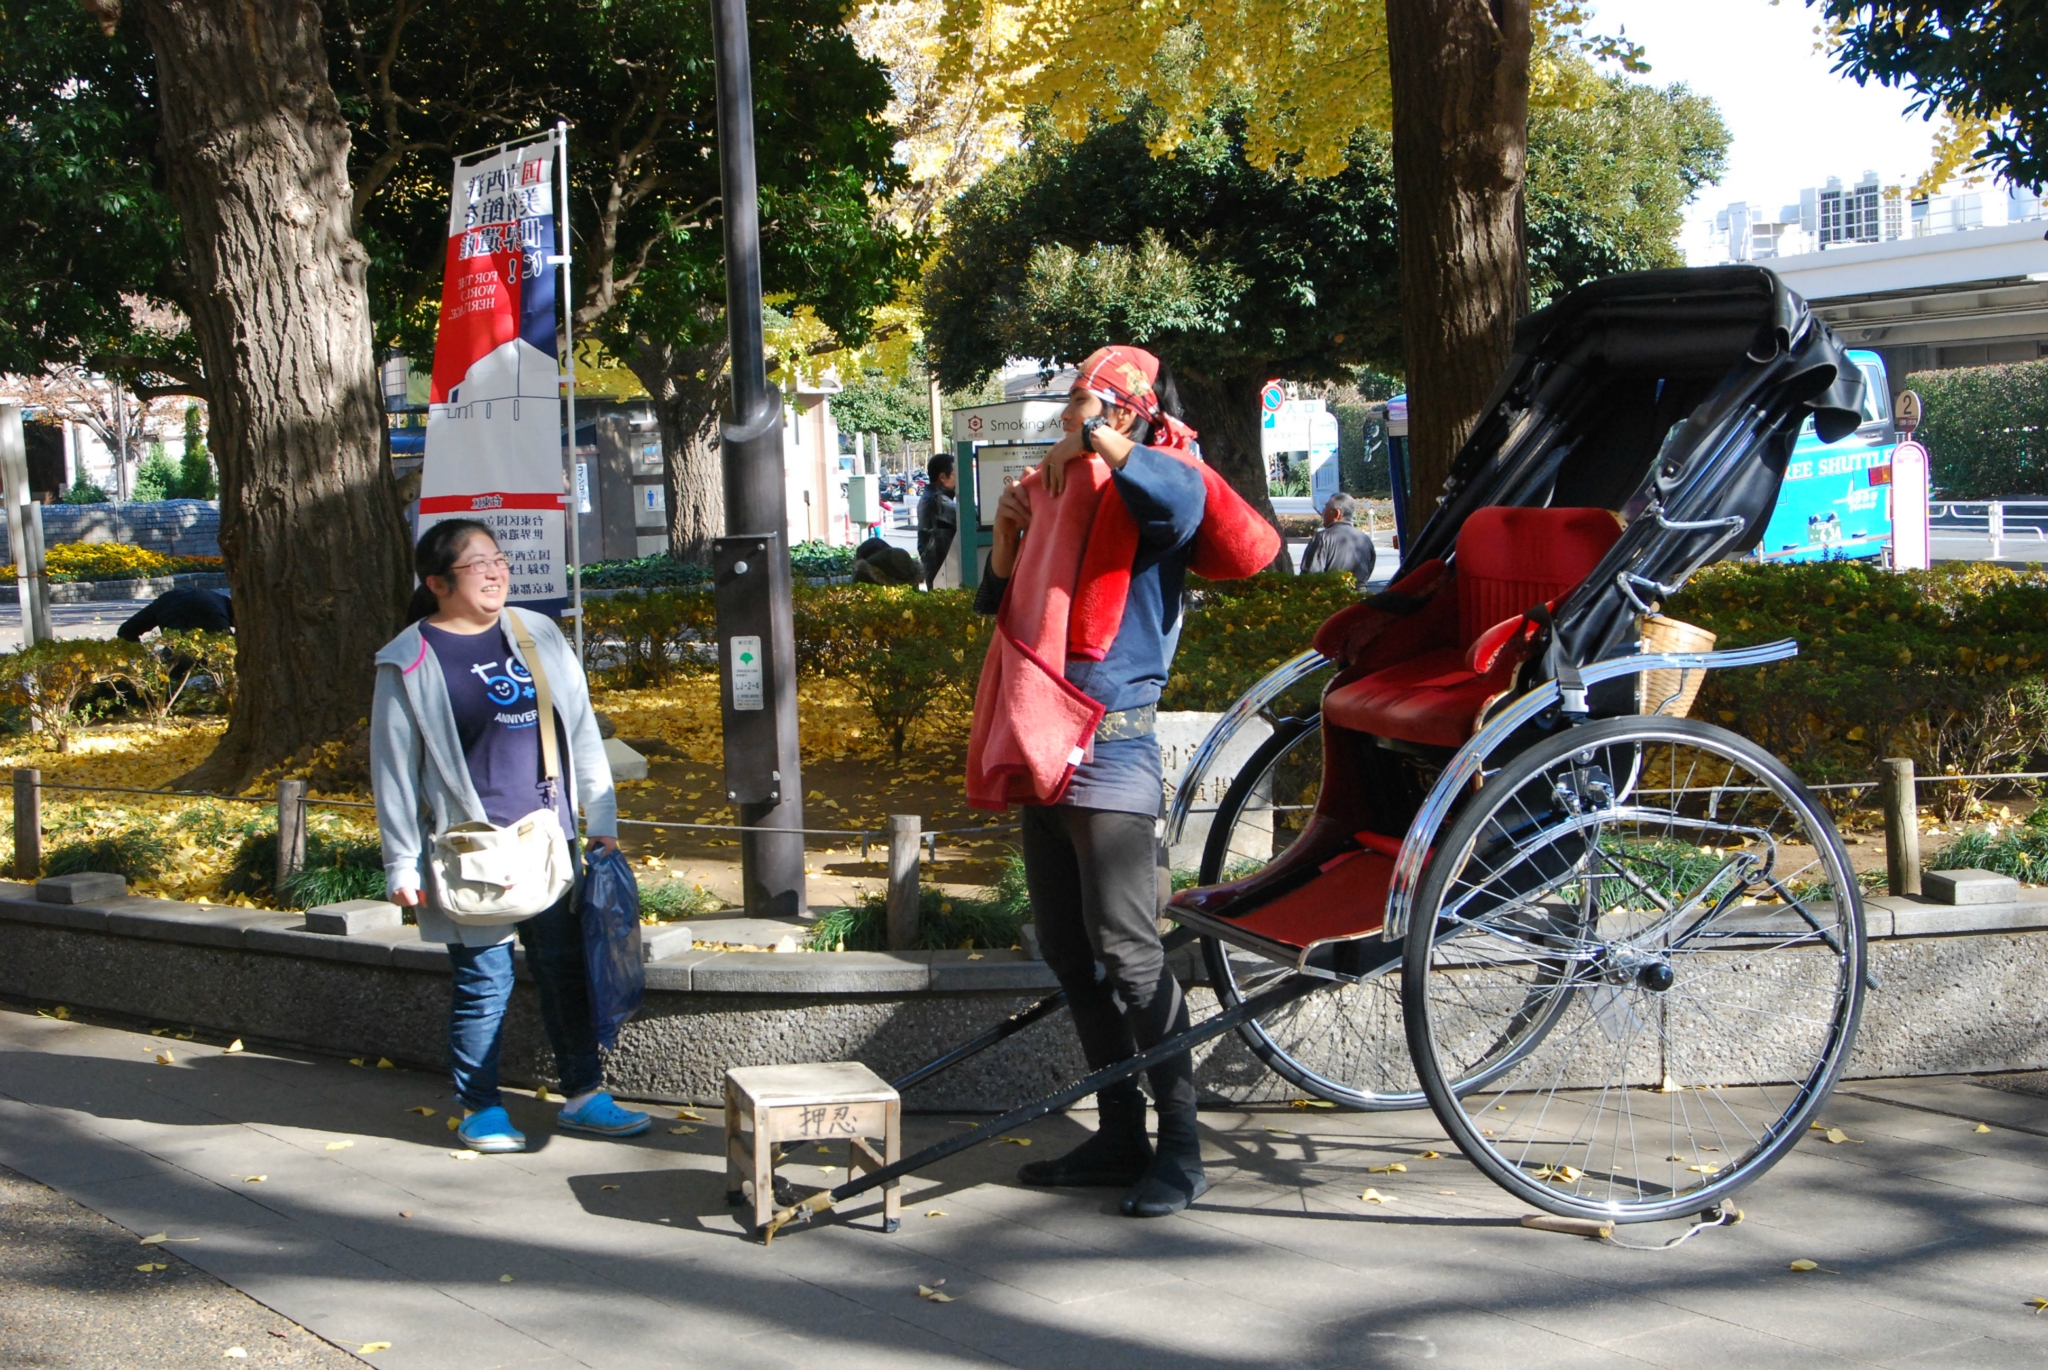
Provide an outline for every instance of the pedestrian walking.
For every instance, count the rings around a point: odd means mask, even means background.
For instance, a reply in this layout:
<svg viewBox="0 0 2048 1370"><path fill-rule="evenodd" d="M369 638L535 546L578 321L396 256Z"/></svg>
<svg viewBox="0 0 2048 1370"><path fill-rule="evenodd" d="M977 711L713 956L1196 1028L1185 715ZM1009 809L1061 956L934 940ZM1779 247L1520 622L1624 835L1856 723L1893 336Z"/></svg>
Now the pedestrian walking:
<svg viewBox="0 0 2048 1370"><path fill-rule="evenodd" d="M1066 402L1062 436L1035 470L1005 490L997 506L990 561L975 606L998 617L977 693L967 769L970 803L995 810L1019 803L1027 886L1041 953L1063 986L1090 1069L1109 1067L1188 1029L1188 1013L1158 935L1157 825L1163 792L1155 709L1175 652L1187 573L1227 579L1266 567L1279 550L1279 535L1192 452L1196 434L1180 421L1173 382L1156 357L1137 348L1111 346L1089 356ZM1158 1116L1158 1146L1148 1138L1144 1098L1134 1080L1101 1091L1096 1134L1069 1155L1026 1164L1018 1176L1027 1185L1123 1187L1122 1212L1151 1218L1182 1210L1207 1189L1196 1126L1196 1095L1191 1058L1183 1052L1148 1071Z"/></svg>
<svg viewBox="0 0 2048 1370"><path fill-rule="evenodd" d="M951 454L939 453L930 458L927 464L928 483L917 504L918 554L926 587L933 587L956 536L958 526L957 477L955 459Z"/></svg>
<svg viewBox="0 0 2048 1370"><path fill-rule="evenodd" d="M1353 524L1357 504L1352 496L1340 492L1330 497L1322 511L1323 527L1313 535L1304 549L1300 565L1301 574L1331 571L1347 571L1351 573L1360 592L1364 592L1375 565L1376 551L1370 535Z"/></svg>
<svg viewBox="0 0 2048 1370"><path fill-rule="evenodd" d="M464 1146L483 1152L515 1152L526 1146L502 1105L498 1081L502 1027L514 980L514 935L526 950L565 1103L556 1120L561 1129L619 1138L648 1130L648 1114L623 1109L604 1090L575 897L578 871L577 808L581 807L592 845L616 850L616 799L585 676L557 626L543 615L505 605L511 568L487 526L459 518L435 524L418 544L414 560L420 580L408 626L378 653L372 724L372 776L390 898L414 911L422 939L446 943L451 970L450 1055L455 1090L464 1108L456 1133Z"/></svg>

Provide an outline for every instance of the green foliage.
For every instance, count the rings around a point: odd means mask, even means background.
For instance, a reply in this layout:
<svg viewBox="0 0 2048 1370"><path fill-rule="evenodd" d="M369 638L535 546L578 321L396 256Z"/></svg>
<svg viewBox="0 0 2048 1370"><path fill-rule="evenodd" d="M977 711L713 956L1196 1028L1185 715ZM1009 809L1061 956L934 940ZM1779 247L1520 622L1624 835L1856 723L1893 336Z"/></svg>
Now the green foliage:
<svg viewBox="0 0 2048 1370"><path fill-rule="evenodd" d="M2048 884L2048 828L2034 822L2032 814L2026 824L2008 826L1993 824L1963 833L1944 845L1925 868L1930 870L1987 869L2031 885ZM2048 809L2036 809L2036 814L2048 817Z"/></svg>
<svg viewBox="0 0 2048 1370"><path fill-rule="evenodd" d="M1930 119L1938 110L1991 122L1980 155L2002 180L2021 185L2048 184L2048 86L2040 77L2048 67L2048 30L2038 6L1978 0L1809 0L1820 4L1829 31L1839 35L1838 69L1862 83L1875 78L1882 86L1911 89L1917 97L1907 108Z"/></svg>
<svg viewBox="0 0 2048 1370"><path fill-rule="evenodd" d="M893 753L900 758L912 727L948 696L960 702L970 702L985 651L989 620L973 611L973 592L964 590L918 591L908 587L838 585L800 588L795 598L796 653L799 669L847 681L889 738Z"/></svg>
<svg viewBox="0 0 2048 1370"><path fill-rule="evenodd" d="M85 698L96 687L129 677L138 648L121 640L49 640L0 657L0 697L21 709L37 726L46 745L61 753L68 752L75 731L89 721L93 708Z"/></svg>
<svg viewBox="0 0 2048 1370"><path fill-rule="evenodd" d="M172 491L172 498L207 500L217 498L218 489L209 454L203 423L204 413L199 405L187 405L184 417L184 447L177 481Z"/></svg>
<svg viewBox="0 0 2048 1370"><path fill-rule="evenodd" d="M209 680L221 713L228 712L238 689L237 640L232 632L199 630L159 631L156 646L176 663L189 663L180 688L192 688L193 677L202 676Z"/></svg>
<svg viewBox="0 0 2048 1370"><path fill-rule="evenodd" d="M1915 390L1923 400L1923 423L1918 435L1931 454L1934 487L1951 498L1975 499L2048 492L2048 360L2007 365L1920 372L1907 376L1903 388Z"/></svg>
<svg viewBox="0 0 2048 1370"><path fill-rule="evenodd" d="M713 892L699 885L672 878L640 887L640 904L643 921L665 922L682 920L724 908L724 901Z"/></svg>
<svg viewBox="0 0 2048 1370"><path fill-rule="evenodd" d="M585 631L588 642L619 645L607 659L606 676L612 683L635 686L662 685L681 671L714 663L717 637L713 596L700 590L653 589L644 591L624 591L606 598L585 600Z"/></svg>
<svg viewBox="0 0 2048 1370"><path fill-rule="evenodd" d="M851 382L831 398L832 413L841 434L877 433L902 441L927 440L930 432L929 396L926 386L908 377L891 379L878 370L871 370Z"/></svg>
<svg viewBox="0 0 2048 1370"><path fill-rule="evenodd" d="M387 889L380 843L375 837L365 837L331 815L309 811L304 868L278 885L276 810L270 807L259 816L246 819L233 830L239 837L235 858L220 885L222 893L240 894L281 907L302 909L350 899L381 898Z"/></svg>
<svg viewBox="0 0 2048 1370"><path fill-rule="evenodd" d="M919 933L916 950L1000 950L1020 946L1022 925L1031 919L1028 900L1022 893L1022 861L1013 855L989 898L976 900L950 896L934 886L919 887ZM828 911L818 917L806 946L813 951L874 951L887 949L887 895L873 893L862 896L853 907Z"/></svg>
<svg viewBox="0 0 2048 1370"><path fill-rule="evenodd" d="M51 876L88 872L116 873L131 880L152 879L162 874L175 856L175 844L156 828L136 826L115 833L56 845L45 855L44 874Z"/></svg>
<svg viewBox="0 0 2048 1370"><path fill-rule="evenodd" d="M807 541L795 545L791 550L792 575L797 578L821 578L850 576L853 570L854 548L834 546L818 541Z"/></svg>
<svg viewBox="0 0 2048 1370"><path fill-rule="evenodd" d="M69 505L86 505L110 503L113 495L102 487L86 479L81 472L71 487L61 493L58 502Z"/></svg>
<svg viewBox="0 0 2048 1370"><path fill-rule="evenodd" d="M152 443L148 454L137 470L132 497L137 501L158 501L180 497L176 493L181 477L180 469L171 463L161 443Z"/></svg>
<svg viewBox="0 0 2048 1370"><path fill-rule="evenodd" d="M713 575L710 567L661 554L643 557L593 563L582 568L582 584L586 589L643 588L709 585Z"/></svg>
<svg viewBox="0 0 2048 1370"><path fill-rule="evenodd" d="M1172 710L1223 710L1259 678L1308 647L1315 629L1335 612L1356 602L1358 593L1349 572L1331 572L1295 577L1258 576L1242 581L1214 582L1190 578L1188 604L1178 650L1160 708ZM1283 702L1314 710L1319 679Z"/></svg>
<svg viewBox="0 0 2048 1370"><path fill-rule="evenodd" d="M1670 615L1715 631L1723 648L1793 637L1801 644L1798 658L1752 670L1711 673L1693 713L1741 732L1778 754L1810 781L1868 780L1884 757L1911 757L1921 775L1978 774L2022 769L2048 749L2048 576L1963 563L1925 572L1890 573L1858 561L1797 565L1729 563L1704 572L1668 606ZM1922 790L1945 819L1961 817L1978 802L1976 787L1961 783Z"/></svg>

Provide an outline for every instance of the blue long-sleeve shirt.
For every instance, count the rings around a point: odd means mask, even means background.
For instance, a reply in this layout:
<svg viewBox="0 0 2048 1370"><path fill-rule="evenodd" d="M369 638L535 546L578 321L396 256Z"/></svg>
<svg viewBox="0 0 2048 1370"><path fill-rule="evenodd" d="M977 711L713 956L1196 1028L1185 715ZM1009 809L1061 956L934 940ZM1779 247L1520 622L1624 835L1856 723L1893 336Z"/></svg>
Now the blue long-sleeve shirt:
<svg viewBox="0 0 2048 1370"><path fill-rule="evenodd" d="M1151 447L1137 446L1113 477L1115 488L1138 527L1138 544L1121 622L1105 656L1099 662L1069 658L1064 673L1069 682L1113 712L1156 705L1168 677L1180 633L1187 567L1194 537L1205 513L1205 486L1199 469ZM1096 742L1091 759L1078 769L1060 804L1156 815L1162 799L1161 756L1155 735ZM977 596L977 609L991 614L999 608L1008 581L988 574Z"/></svg>

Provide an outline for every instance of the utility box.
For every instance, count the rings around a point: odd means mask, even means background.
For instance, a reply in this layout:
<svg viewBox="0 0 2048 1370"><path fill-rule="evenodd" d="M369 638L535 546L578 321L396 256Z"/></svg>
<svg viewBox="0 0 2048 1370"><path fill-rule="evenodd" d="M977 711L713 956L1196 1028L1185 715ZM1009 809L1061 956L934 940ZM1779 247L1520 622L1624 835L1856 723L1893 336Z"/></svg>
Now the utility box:
<svg viewBox="0 0 2048 1370"><path fill-rule="evenodd" d="M859 528L868 528L879 523L881 519L877 476L865 474L852 474L847 477L847 503L849 524Z"/></svg>
<svg viewBox="0 0 2048 1370"><path fill-rule="evenodd" d="M791 614L790 564L780 535L741 535L717 539L714 545L715 593L727 800L736 804L779 803L782 796L776 684L783 675L793 677L794 663L775 660L774 643L788 640L789 628L778 634L776 616Z"/></svg>

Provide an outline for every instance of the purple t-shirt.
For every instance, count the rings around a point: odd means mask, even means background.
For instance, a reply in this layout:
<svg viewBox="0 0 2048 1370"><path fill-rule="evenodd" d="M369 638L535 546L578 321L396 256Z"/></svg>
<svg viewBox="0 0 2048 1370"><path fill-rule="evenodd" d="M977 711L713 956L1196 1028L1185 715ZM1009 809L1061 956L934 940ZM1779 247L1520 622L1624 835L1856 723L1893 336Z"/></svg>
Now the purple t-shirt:
<svg viewBox="0 0 2048 1370"><path fill-rule="evenodd" d="M422 622L421 630L437 659L445 679L470 778L491 824L506 826L547 805L539 740L537 694L530 676L512 652L502 627L475 634L456 633ZM568 744L557 717L558 765L563 773L556 785L553 804L566 834L578 831L567 788Z"/></svg>

